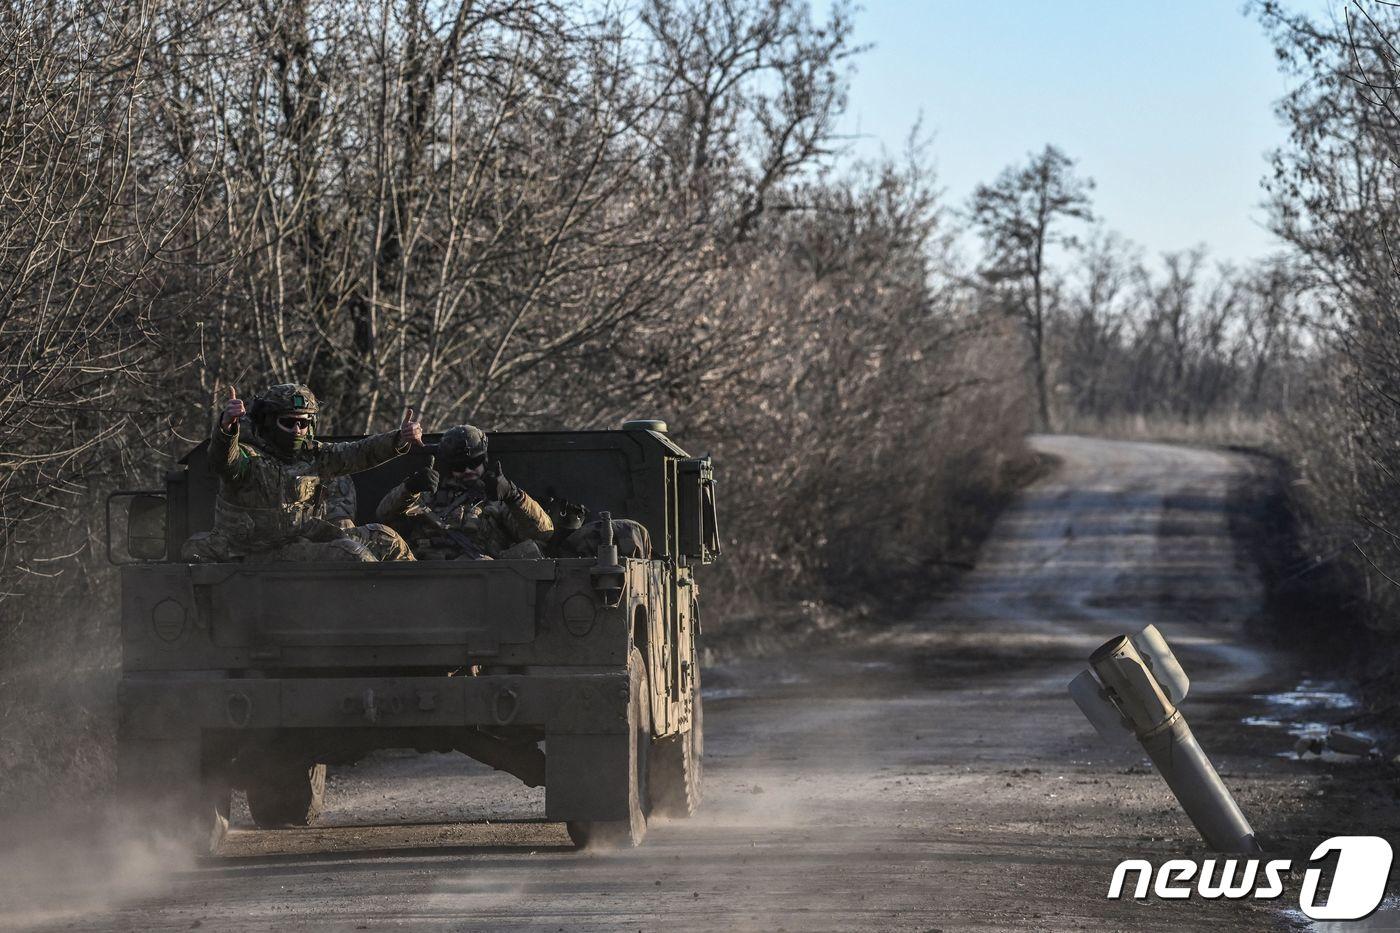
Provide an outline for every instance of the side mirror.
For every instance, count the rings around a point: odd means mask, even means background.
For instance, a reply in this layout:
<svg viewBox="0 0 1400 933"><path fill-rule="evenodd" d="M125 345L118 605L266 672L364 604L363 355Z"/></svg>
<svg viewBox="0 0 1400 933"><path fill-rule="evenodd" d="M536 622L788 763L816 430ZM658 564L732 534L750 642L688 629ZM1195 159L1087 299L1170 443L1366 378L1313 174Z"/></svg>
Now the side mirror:
<svg viewBox="0 0 1400 933"><path fill-rule="evenodd" d="M705 552L703 559L706 563L712 562L721 555L721 546L718 525L715 486L715 482L712 478L702 486L702 513L703 541Z"/></svg>
<svg viewBox="0 0 1400 933"><path fill-rule="evenodd" d="M713 466L709 457L679 460L677 472L678 492L677 499L679 512L678 531L679 554L708 564L719 556L719 538L715 500Z"/></svg>
<svg viewBox="0 0 1400 933"><path fill-rule="evenodd" d="M123 564L138 561L153 561L166 559L167 553L167 536L166 532L167 500L164 492L146 491L119 491L111 494L107 501L107 547L109 561L115 564ZM124 558L114 553L112 538L112 502L120 497L130 499L126 513L126 554Z"/></svg>

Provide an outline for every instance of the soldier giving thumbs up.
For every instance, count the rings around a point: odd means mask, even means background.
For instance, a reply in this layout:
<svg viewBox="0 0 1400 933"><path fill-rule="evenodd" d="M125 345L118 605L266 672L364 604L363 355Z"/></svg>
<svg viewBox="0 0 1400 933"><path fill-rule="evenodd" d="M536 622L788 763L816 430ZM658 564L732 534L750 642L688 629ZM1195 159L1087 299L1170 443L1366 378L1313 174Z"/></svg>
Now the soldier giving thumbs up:
<svg viewBox="0 0 1400 933"><path fill-rule="evenodd" d="M229 386L229 397L220 416L220 429L225 433L232 433L232 429L246 413L244 402L237 397L236 388Z"/></svg>

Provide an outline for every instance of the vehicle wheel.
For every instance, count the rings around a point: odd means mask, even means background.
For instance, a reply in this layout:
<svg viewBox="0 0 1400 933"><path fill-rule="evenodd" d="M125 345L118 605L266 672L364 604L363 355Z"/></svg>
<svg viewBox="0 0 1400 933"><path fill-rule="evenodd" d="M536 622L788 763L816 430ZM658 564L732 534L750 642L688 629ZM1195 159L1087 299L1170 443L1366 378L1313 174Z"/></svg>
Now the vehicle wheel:
<svg viewBox="0 0 1400 933"><path fill-rule="evenodd" d="M639 650L634 645L629 655L629 695L628 718L630 739L628 753L630 763L628 792L629 819L617 821L568 821L567 828L570 838L580 848L625 848L638 846L644 839L647 827L649 750L651 745L650 703L645 664Z"/></svg>
<svg viewBox="0 0 1400 933"><path fill-rule="evenodd" d="M269 763L260 769L255 779L249 781L247 791L249 809L257 828L270 828L290 826L306 826L313 822L323 809L326 774L326 765L283 760Z"/></svg>
<svg viewBox="0 0 1400 933"><path fill-rule="evenodd" d="M702 800L703 754L703 710L698 667L694 684L692 721L690 730L681 734L663 737L654 742L651 754L651 798L653 813L674 818L688 818L696 812Z"/></svg>

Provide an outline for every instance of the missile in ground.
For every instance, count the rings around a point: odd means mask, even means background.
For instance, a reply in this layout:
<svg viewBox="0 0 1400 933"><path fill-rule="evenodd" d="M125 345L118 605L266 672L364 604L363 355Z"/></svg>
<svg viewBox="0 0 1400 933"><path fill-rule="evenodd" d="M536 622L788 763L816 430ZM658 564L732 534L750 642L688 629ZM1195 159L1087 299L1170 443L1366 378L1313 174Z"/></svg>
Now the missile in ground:
<svg viewBox="0 0 1400 933"><path fill-rule="evenodd" d="M1112 742L1130 735L1138 740L1209 847L1220 852L1257 853L1261 850L1250 825L1192 733L1178 706L1189 690L1189 680L1161 633L1151 624L1136 636L1115 636L1091 654L1088 667L1069 683L1070 695L1098 732Z"/></svg>

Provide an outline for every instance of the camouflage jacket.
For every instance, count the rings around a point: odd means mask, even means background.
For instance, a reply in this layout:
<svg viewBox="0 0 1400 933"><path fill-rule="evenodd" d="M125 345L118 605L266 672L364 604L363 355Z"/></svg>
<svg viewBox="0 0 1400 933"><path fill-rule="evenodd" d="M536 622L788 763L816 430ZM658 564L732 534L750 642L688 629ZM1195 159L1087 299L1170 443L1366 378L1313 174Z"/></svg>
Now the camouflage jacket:
<svg viewBox="0 0 1400 933"><path fill-rule="evenodd" d="M377 518L399 530L409 541L418 559L445 559L486 556L496 558L509 548L525 540L548 541L554 532L552 520L540 505L522 490L522 500L516 504L486 500L483 486L478 483L462 485L445 482L432 494L411 492L401 483L386 494L378 506Z"/></svg>
<svg viewBox="0 0 1400 933"><path fill-rule="evenodd" d="M318 492L318 503L317 516L345 528L353 527L356 523L357 507L357 491L353 480L348 474L323 483Z"/></svg>
<svg viewBox="0 0 1400 933"><path fill-rule="evenodd" d="M223 539L231 556L269 550L316 535L313 523L322 520L325 503L320 491L322 481L372 468L403 453L397 432L388 432L352 442L325 443L312 440L289 460L272 454L253 431L246 440L239 435L246 425L237 425L232 434L216 429L209 445L210 469L221 479L215 509L213 535Z"/></svg>

